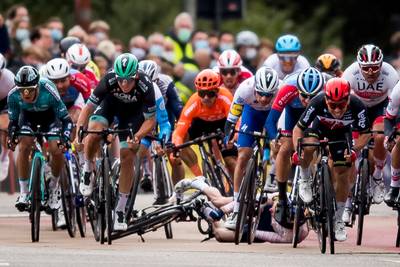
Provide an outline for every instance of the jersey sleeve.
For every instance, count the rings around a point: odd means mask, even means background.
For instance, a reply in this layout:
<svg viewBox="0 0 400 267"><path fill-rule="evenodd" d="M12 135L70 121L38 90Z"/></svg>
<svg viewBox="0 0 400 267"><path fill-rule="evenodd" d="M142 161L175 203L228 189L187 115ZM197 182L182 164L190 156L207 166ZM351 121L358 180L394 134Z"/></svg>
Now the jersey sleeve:
<svg viewBox="0 0 400 267"><path fill-rule="evenodd" d="M72 107L73 108L82 110L81 109L84 107L85 103L84 99L81 93L79 93L77 98L75 99L74 104Z"/></svg>
<svg viewBox="0 0 400 267"><path fill-rule="evenodd" d="M148 119L155 116L156 110L156 103L155 99L156 99L155 93L155 89L152 82L150 80L146 75L141 75L138 81L138 85L144 96L142 108L143 116L144 114L145 119Z"/></svg>
<svg viewBox="0 0 400 267"><path fill-rule="evenodd" d="M356 131L363 132L367 132L370 128L370 123L367 114L367 110L365 106L362 101L355 96L352 96L350 102L351 107L353 111L354 118L353 127Z"/></svg>
<svg viewBox="0 0 400 267"><path fill-rule="evenodd" d="M196 93L191 96L186 104L183 109L180 117L177 124L176 128L173 133L172 138L172 142L176 145L182 144L193 119L196 116L197 112L198 107L199 109L198 97L197 93Z"/></svg>
<svg viewBox="0 0 400 267"><path fill-rule="evenodd" d="M253 89L248 87L250 86L247 86L248 82L245 81L240 84L233 97L233 99L228 116L227 120L233 124L235 124L239 119L242 114L244 106L246 103L246 97L245 95L246 91Z"/></svg>
<svg viewBox="0 0 400 267"><path fill-rule="evenodd" d="M74 72L76 73L71 74L71 85L79 91L82 95L85 100L89 98L91 94L91 88L90 81L86 76L79 72Z"/></svg>
<svg viewBox="0 0 400 267"><path fill-rule="evenodd" d="M19 94L18 90L14 89L9 92L7 100L8 110L8 114L10 122L10 124L13 123L18 123L19 118L20 114L20 107L18 99L18 94Z"/></svg>
<svg viewBox="0 0 400 267"><path fill-rule="evenodd" d="M302 114L297 124L297 125L300 129L304 130L309 127L314 119L316 118L318 110L321 107L324 100L324 96L325 95L321 94L313 98L305 110Z"/></svg>
<svg viewBox="0 0 400 267"><path fill-rule="evenodd" d="M171 132L171 126L168 119L168 115L166 110L165 108L165 104L164 99L159 88L158 87L154 82L153 84L155 92L156 104L157 109L156 112L156 119L160 129L159 132L159 138L163 138L163 135L166 139L167 137L166 142L170 136Z"/></svg>

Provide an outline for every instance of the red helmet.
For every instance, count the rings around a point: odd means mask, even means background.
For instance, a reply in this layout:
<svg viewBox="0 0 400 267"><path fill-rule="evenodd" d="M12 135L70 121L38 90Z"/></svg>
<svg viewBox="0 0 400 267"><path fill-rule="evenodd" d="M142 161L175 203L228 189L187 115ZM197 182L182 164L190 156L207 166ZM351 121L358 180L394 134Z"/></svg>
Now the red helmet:
<svg viewBox="0 0 400 267"><path fill-rule="evenodd" d="M198 73L195 79L195 86L197 90L210 90L218 88L220 84L220 75L212 70L210 69L205 69Z"/></svg>
<svg viewBox="0 0 400 267"><path fill-rule="evenodd" d="M326 98L330 100L335 102L339 102L348 98L350 94L350 85L348 81L343 78L331 78L325 85L325 94Z"/></svg>

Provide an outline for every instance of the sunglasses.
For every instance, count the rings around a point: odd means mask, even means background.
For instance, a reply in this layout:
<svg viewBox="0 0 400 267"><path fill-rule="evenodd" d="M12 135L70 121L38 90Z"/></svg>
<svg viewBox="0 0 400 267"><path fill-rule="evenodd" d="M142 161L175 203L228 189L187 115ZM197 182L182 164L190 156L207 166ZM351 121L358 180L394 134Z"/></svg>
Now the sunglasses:
<svg viewBox="0 0 400 267"><path fill-rule="evenodd" d="M235 76L238 72L238 70L234 68L228 68L226 69L220 69L220 71L221 75L226 76L229 74L232 76Z"/></svg>
<svg viewBox="0 0 400 267"><path fill-rule="evenodd" d="M18 88L18 89L23 96L27 96L33 93L37 88L37 86L32 86L30 87L22 87Z"/></svg>
<svg viewBox="0 0 400 267"><path fill-rule="evenodd" d="M121 83L127 82L125 83L131 83L135 80L135 76L129 77L120 77L116 76L117 81Z"/></svg>
<svg viewBox="0 0 400 267"><path fill-rule="evenodd" d="M338 108L342 110L347 107L348 103L347 99L346 101L338 102L331 102L327 101L327 105L333 110L337 109Z"/></svg>
<svg viewBox="0 0 400 267"><path fill-rule="evenodd" d="M369 66L361 66L361 68L362 72L366 73L370 73L369 72L371 69L372 73L376 73L380 71L381 67L380 65L371 65Z"/></svg>
<svg viewBox="0 0 400 267"><path fill-rule="evenodd" d="M314 95L310 95L303 93L299 93L300 96L305 99L311 99L315 96Z"/></svg>
<svg viewBox="0 0 400 267"><path fill-rule="evenodd" d="M204 98L206 96L208 96L210 98L216 97L218 92L215 90L198 90L198 93L199 97Z"/></svg>
<svg viewBox="0 0 400 267"><path fill-rule="evenodd" d="M256 91L257 94L262 97L266 97L269 98L274 96L274 93L270 93L264 92Z"/></svg>
<svg viewBox="0 0 400 267"><path fill-rule="evenodd" d="M297 60L298 54L278 54L278 57L280 61L288 62L292 62Z"/></svg>

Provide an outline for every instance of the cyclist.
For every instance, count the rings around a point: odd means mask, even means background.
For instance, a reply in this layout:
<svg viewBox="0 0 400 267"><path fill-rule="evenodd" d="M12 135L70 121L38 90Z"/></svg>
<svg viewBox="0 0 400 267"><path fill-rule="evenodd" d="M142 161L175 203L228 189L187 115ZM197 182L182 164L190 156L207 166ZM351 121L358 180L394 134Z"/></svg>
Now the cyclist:
<svg viewBox="0 0 400 267"><path fill-rule="evenodd" d="M366 108L362 102L355 96L350 94L350 85L344 78L332 78L326 83L324 93L319 94L312 99L306 109L302 114L293 131L293 142L295 147L297 147L298 139L304 137L305 142L317 142L325 137L330 141L351 139L351 134L352 128L360 132L360 136L356 141L351 151L347 151L347 144L337 144L329 146L330 158L329 163L332 182L335 189L337 202L336 207L334 231L337 241L343 241L347 239L347 235L342 218L346 199L350 190L349 184L354 172L354 167L355 153L361 150L367 143L370 137L369 130L369 122ZM306 203L312 202L311 177L310 165L315 148L304 148L302 158L300 158L300 171L299 194L303 201Z"/></svg>
<svg viewBox="0 0 400 267"><path fill-rule="evenodd" d="M399 200L400 176L400 148L399 135L393 141L389 141L390 136L393 132L393 129L400 129L399 119L400 95L400 82L398 82L390 95L389 99L389 103L387 107L384 122L385 135L385 139L384 143L386 148L391 152L391 179L390 188L387 194L385 195L384 200L388 206L393 207L395 202Z"/></svg>
<svg viewBox="0 0 400 267"><path fill-rule="evenodd" d="M315 63L315 68L319 70L323 75L326 81L333 77L341 77L343 73L343 72L340 68L340 64L339 60L332 54L327 53L320 55L317 59Z"/></svg>
<svg viewBox="0 0 400 267"><path fill-rule="evenodd" d="M187 139L191 140L205 133L217 132L217 129L224 129L224 125L228 115L230 106L232 102L232 95L227 89L219 87L220 81L220 77L217 73L210 69L205 69L196 76L195 83L197 92L191 96L184 107L172 136L172 140L173 144L178 145L182 144ZM197 156L189 146L181 151L182 158L186 164L196 176L202 175L198 162ZM175 184L184 177L184 170L180 160L172 155L170 157L173 168L172 177ZM233 149L224 149L221 151L229 172L233 173L235 163L236 151Z"/></svg>
<svg viewBox="0 0 400 267"><path fill-rule="evenodd" d="M284 80L285 76L292 73L297 72L310 66L309 62L304 56L300 55L301 49L301 44L297 36L288 34L279 37L275 44L276 53L272 54L265 61L263 65L274 69L277 71L279 79Z"/></svg>
<svg viewBox="0 0 400 267"><path fill-rule="evenodd" d="M271 151L276 155L275 166L275 171L279 194L279 199L275 215L278 222L283 222L287 220L289 213L287 209L280 208L287 206L287 181L289 177L291 169L291 165L287 161L291 156L294 150L292 139L292 131L311 99L321 91L324 85L324 80L321 73L313 67L309 67L297 73L290 75L286 78L273 103L272 108L267 120L267 129L271 139ZM278 141L276 140L278 132L277 127L279 119L283 111L284 113L283 125L280 125L282 135Z"/></svg>
<svg viewBox="0 0 400 267"><path fill-rule="evenodd" d="M52 175L49 184L49 199L48 204L51 209L58 209L60 203L59 177L64 163L62 150L59 146L59 140L63 143L69 142L72 128L72 123L67 110L58 93L56 88L53 83L46 79L40 78L37 70L30 66L24 66L18 70L15 79L15 86L9 93L8 97L9 131L9 147L14 150L16 144L14 138L15 132L19 130L30 131L36 131L38 126L41 126L40 130L46 132L56 132L62 123L62 140L51 138L48 139L48 148L47 150L50 154L50 163ZM19 151L17 162L17 166L19 178L20 191L20 195L17 199L16 206L18 210L23 211L27 208L28 202L28 197L29 159L34 140L31 136L21 135L18 137Z"/></svg>
<svg viewBox="0 0 400 267"><path fill-rule="evenodd" d="M91 56L90 52L87 47L83 44L73 44L72 46L68 48L67 52L65 57L69 64L70 64L71 68L80 72L86 76L90 81L90 85L92 89L96 88L97 84L98 86L99 81L95 74L94 74L93 70L87 67L88 64L91 60Z"/></svg>
<svg viewBox="0 0 400 267"><path fill-rule="evenodd" d="M236 90L241 83L248 78L254 75L246 68L242 64L242 60L240 56L234 49L229 49L222 52L217 61L217 66L213 69L220 74L221 78L221 82L220 86L221 86L227 89L234 95Z"/></svg>
<svg viewBox="0 0 400 267"><path fill-rule="evenodd" d="M262 67L256 71L255 77L251 77L241 83L235 94L225 126L225 134L227 137L225 141L229 147L233 145L233 130L240 116L241 118L240 130L245 131L262 131L264 125L271 108L271 105L280 83L277 72L270 68L266 67ZM236 226L237 214L239 210L239 190L247 164L252 154L252 149L255 139L251 136L239 133L237 142L238 150L238 159L235 168L234 177L234 207L233 212L225 224L225 227L229 229L235 229Z"/></svg>
<svg viewBox="0 0 400 267"><path fill-rule="evenodd" d="M367 108L367 115L372 125L372 130L383 131L384 127L383 122L386 107L388 103L388 96L398 81L399 77L395 69L390 65L383 61L383 54L379 47L372 44L364 45L358 50L357 57L357 61L350 65L344 72L342 77L349 81L352 91L364 104ZM383 145L384 141L384 134L374 134L374 141L373 156L374 164L370 164L375 167L372 174L373 178L373 202L377 204L381 203L384 197L385 189L383 181L383 168L385 164L387 152Z"/></svg>
<svg viewBox="0 0 400 267"><path fill-rule="evenodd" d="M118 120L118 128L123 129L128 128L128 124L132 124L132 128L134 135L133 141L130 139L128 133L119 133L121 162L121 169L119 181L119 195L114 224L114 230L127 230L127 225L125 218L125 208L132 182L133 170L133 162L140 140L146 135L151 132L155 125L155 97L153 85L148 76L142 72L138 70L138 60L133 54L125 53L117 57L114 63L114 68L107 73L93 92L87 103L80 114L77 125L77 130L81 126L87 125L89 119L88 129L98 131L108 127L113 123L115 116ZM93 190L94 178L92 174L94 167L94 158L99 147L100 140L100 136L94 134L90 134L85 137L84 156L84 166L81 179L80 188L80 192L85 196L90 196Z"/></svg>
<svg viewBox="0 0 400 267"><path fill-rule="evenodd" d="M80 113L85 103L84 99L82 95L71 83L71 79L70 68L68 63L65 59L61 58L56 58L51 60L46 64L45 73L47 78L55 84L58 91L63 102L66 106L69 114L74 124L76 124Z"/></svg>
<svg viewBox="0 0 400 267"><path fill-rule="evenodd" d="M7 96L9 92L14 86L14 75L11 71L6 68L6 60L4 56L0 52L0 130L7 130L9 122L7 112ZM0 182L7 178L8 173L9 161L7 145L6 140L6 134L3 134L3 132L0 132L0 151L1 149L0 158L0 170L1 168L0 177Z"/></svg>

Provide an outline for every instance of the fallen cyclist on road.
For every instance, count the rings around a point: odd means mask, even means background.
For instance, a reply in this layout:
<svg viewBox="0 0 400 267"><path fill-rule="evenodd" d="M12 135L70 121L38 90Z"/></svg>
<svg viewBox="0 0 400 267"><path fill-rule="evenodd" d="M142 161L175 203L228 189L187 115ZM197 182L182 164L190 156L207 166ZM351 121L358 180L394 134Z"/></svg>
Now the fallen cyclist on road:
<svg viewBox="0 0 400 267"><path fill-rule="evenodd" d="M212 223L213 233L217 241L222 242L233 242L235 232L224 227L224 222L220 220L224 214L230 214L233 210L234 203L232 197L226 197L222 196L218 189L208 185L205 181L205 177L199 176L192 180L187 178L177 183L175 187L177 194L180 194L190 189L197 189L207 196L209 202L204 202L204 206L202 210L203 214L207 217L208 221ZM255 242L286 243L291 243L293 236L293 224L289 223L282 225L275 220L274 215L278 198L276 194L271 196L271 198L264 203L264 208L261 214L260 221L255 236ZM306 224L303 224L299 230L299 242L303 241L308 235L308 228ZM241 242L246 242L245 237L248 235L244 234Z"/></svg>

